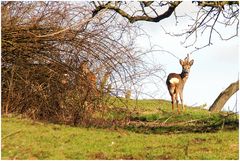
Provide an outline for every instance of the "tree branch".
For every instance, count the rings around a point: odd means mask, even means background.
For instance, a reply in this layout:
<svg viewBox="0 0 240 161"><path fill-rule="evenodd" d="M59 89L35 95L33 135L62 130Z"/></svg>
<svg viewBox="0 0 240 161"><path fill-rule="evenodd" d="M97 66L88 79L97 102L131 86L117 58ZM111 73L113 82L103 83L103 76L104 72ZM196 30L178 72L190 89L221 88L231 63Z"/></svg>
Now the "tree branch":
<svg viewBox="0 0 240 161"><path fill-rule="evenodd" d="M177 2L172 2L168 4L170 5L169 8L164 13L155 17L147 16L148 15L138 16L132 16L123 10L116 6L111 4L112 3L107 3L103 5L99 5L99 6L95 8L92 15L93 17L97 15L100 10L106 9L114 11L121 15L121 16L127 18L131 24L137 21L144 21L157 22L161 21L161 20L169 17L173 13L175 9L181 2L182 1L175 1Z"/></svg>

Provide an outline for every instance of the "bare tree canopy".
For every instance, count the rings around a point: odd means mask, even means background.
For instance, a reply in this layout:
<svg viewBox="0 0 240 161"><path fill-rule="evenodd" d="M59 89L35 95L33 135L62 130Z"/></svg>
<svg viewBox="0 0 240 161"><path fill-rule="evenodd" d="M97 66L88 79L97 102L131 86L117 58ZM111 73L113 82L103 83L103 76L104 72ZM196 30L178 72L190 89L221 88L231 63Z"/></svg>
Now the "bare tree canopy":
<svg viewBox="0 0 240 161"><path fill-rule="evenodd" d="M197 40L198 35L202 35L204 33L208 33L208 40L207 44L202 47L197 47L196 49L202 48L208 46L212 44L212 34L215 33L223 40L228 40L238 35L239 21L238 17L239 13L239 1L195 1L191 2L198 8L197 16L192 18L192 15L182 15L178 16L176 9L184 2L178 1L149 1L131 2L127 2L123 1L117 2L107 1L109 2L92 2L94 7L92 16L96 16L100 10L106 9L113 11L118 14L127 19L132 23L139 21L155 22L159 22L167 18L174 14L176 20L183 17L189 17L193 22L192 24L188 24L189 28L188 28L182 33L171 33L166 30L166 34L167 33L174 36L185 36L186 38L184 44L191 36L194 39L192 44L185 46L188 47L194 45ZM226 38L222 32L219 29L216 24L225 26L225 28L230 27L234 27L236 31Z"/></svg>
<svg viewBox="0 0 240 161"><path fill-rule="evenodd" d="M116 12L122 16L126 18L132 23L136 22L137 21L145 21L158 22L165 18L169 17L173 13L175 9L181 2L182 1L170 2L159 2L159 6L161 7L164 6L168 6L168 8L163 14L159 14L155 11L158 9L152 7L153 1L148 1L150 2L145 1L141 2L137 2L139 3L142 10L140 10L141 13L142 11L142 15L135 15L135 13L131 14L130 14L126 11L123 9L121 9L122 6L129 5L128 2L111 2L111 1L104 3L100 3L99 1L98 5L94 1L93 3L96 8L95 9L93 12L93 16L94 16L100 11L103 9L107 9L112 10ZM154 12L156 14L155 16L151 16L151 14L146 12L145 9L145 7L149 7L153 13ZM139 11L135 11L138 12L140 12Z"/></svg>

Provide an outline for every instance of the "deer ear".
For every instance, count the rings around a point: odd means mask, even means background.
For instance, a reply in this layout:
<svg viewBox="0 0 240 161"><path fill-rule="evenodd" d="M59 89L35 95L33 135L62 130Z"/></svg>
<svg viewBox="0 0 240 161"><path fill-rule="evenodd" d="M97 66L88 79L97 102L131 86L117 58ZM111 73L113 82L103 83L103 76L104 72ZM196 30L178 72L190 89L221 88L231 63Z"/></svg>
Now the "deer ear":
<svg viewBox="0 0 240 161"><path fill-rule="evenodd" d="M192 60L189 62L190 66L192 66L194 62L194 60Z"/></svg>
<svg viewBox="0 0 240 161"><path fill-rule="evenodd" d="M180 59L179 61L182 66L183 66L184 62L184 61Z"/></svg>

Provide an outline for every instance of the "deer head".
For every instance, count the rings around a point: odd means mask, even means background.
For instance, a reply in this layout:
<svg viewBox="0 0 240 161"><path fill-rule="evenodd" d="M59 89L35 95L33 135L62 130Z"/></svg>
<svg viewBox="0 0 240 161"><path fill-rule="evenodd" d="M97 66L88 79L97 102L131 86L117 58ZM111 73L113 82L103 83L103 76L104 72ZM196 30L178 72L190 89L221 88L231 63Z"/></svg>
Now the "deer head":
<svg viewBox="0 0 240 161"><path fill-rule="evenodd" d="M194 62L194 60L191 60L190 62L189 57L189 53L186 58L183 60L180 59L180 63L182 67L182 71L181 75L182 79L184 77L188 77L190 70L190 69Z"/></svg>

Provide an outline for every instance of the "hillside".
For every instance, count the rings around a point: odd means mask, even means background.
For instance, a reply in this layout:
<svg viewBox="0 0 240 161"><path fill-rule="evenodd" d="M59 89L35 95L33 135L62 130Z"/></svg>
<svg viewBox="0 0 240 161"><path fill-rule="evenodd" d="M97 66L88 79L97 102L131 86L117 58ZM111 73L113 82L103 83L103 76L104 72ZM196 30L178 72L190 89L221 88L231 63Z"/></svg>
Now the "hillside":
<svg viewBox="0 0 240 161"><path fill-rule="evenodd" d="M123 99L120 101L118 100L112 104L116 109L115 111L122 108L122 114L129 115L130 119L127 126L124 127L128 129L136 132L153 133L174 133L197 132L211 132L219 130L226 129L233 130L238 128L238 115L232 113L224 112L216 113L212 113L205 109L198 107L187 107L186 111L179 114L177 112L177 108L173 113L172 110L170 101L153 99L141 100L136 101L134 100L127 100ZM123 107L127 105L127 108Z"/></svg>
<svg viewBox="0 0 240 161"><path fill-rule="evenodd" d="M2 121L2 159L151 159L235 159L239 159L238 120L238 115L226 113L216 114L212 114L205 110L197 108L189 108L185 113L177 114L171 112L169 101L159 100L139 100L137 107L133 100L127 100L128 108L122 106L122 102L114 102L114 108L122 109L122 111L131 111L131 116L129 122L123 127L118 126L110 127L104 129L91 127L87 128L83 127L73 127L65 125L54 124L30 120L19 116L3 116Z"/></svg>

